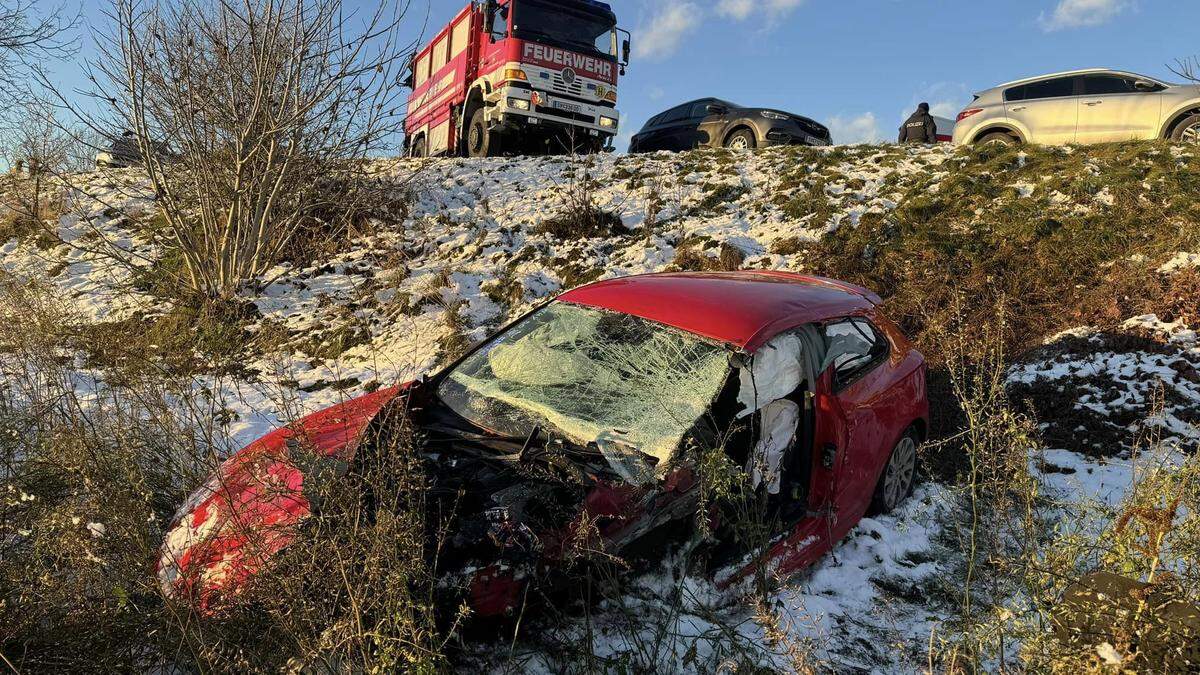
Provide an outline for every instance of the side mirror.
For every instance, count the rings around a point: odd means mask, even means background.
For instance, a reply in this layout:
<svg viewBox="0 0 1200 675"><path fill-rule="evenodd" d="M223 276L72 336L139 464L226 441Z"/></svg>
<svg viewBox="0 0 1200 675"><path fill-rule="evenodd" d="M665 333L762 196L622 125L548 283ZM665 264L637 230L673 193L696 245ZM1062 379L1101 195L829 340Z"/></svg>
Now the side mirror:
<svg viewBox="0 0 1200 675"><path fill-rule="evenodd" d="M622 59L623 65L628 65L630 60L631 50L631 43L630 39L626 38L622 44Z"/></svg>
<svg viewBox="0 0 1200 675"><path fill-rule="evenodd" d="M716 104L708 104L706 107L706 112L710 114L716 115L720 115L728 113L728 109L724 106Z"/></svg>
<svg viewBox="0 0 1200 675"><path fill-rule="evenodd" d="M1148 92L1149 91L1153 91L1157 89L1157 85L1155 83L1145 80L1137 80L1134 84L1134 88L1138 91Z"/></svg>

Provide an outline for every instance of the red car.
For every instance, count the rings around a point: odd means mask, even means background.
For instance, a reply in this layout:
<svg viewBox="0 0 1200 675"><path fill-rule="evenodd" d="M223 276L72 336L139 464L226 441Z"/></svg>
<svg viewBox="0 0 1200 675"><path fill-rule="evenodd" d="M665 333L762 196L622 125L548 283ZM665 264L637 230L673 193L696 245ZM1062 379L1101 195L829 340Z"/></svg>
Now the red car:
<svg viewBox="0 0 1200 675"><path fill-rule="evenodd" d="M431 496L453 495L458 522L439 557L439 567L482 617L513 612L528 582L550 578L580 522L591 522L611 553L664 545L666 529L694 523L698 500L692 449L723 447L787 528L766 554L775 573L793 573L822 556L871 509L887 512L908 496L914 484L917 445L925 438L928 422L924 358L877 308L881 299L866 289L827 279L770 270L729 273L664 273L603 281L569 291L511 324L438 374L326 409L257 440L225 461L216 475L181 508L165 539L158 568L164 591L211 610L236 596L237 588L298 537L312 510L305 482L315 458L331 458L351 471L373 435L366 433L397 412L420 431L418 449L427 470ZM753 567L729 567L721 583L734 583Z"/></svg>

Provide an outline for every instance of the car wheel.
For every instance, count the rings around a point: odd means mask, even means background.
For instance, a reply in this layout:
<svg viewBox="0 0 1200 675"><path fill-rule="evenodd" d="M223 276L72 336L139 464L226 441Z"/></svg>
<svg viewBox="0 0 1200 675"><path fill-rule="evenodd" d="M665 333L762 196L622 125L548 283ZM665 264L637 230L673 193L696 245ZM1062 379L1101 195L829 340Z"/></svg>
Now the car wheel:
<svg viewBox="0 0 1200 675"><path fill-rule="evenodd" d="M466 138L467 148L467 156L472 157L487 157L491 156L493 136L487 126L484 107L480 107L475 110L471 117Z"/></svg>
<svg viewBox="0 0 1200 675"><path fill-rule="evenodd" d="M728 137L724 144L725 148L737 150L743 150L754 149L757 145L754 133L748 129L741 129Z"/></svg>
<svg viewBox="0 0 1200 675"><path fill-rule="evenodd" d="M915 484L916 472L918 439L914 430L910 429L899 441L892 452L876 487L873 497L870 512L877 514L890 513L912 493Z"/></svg>
<svg viewBox="0 0 1200 675"><path fill-rule="evenodd" d="M1200 144L1200 115L1192 115L1181 122L1175 129L1172 134L1172 140L1183 143L1192 144Z"/></svg>
<svg viewBox="0 0 1200 675"><path fill-rule="evenodd" d="M984 146L991 146L995 145L1007 147L1017 145L1018 141L1010 134L1002 132L993 132L985 135L977 141L977 145Z"/></svg>

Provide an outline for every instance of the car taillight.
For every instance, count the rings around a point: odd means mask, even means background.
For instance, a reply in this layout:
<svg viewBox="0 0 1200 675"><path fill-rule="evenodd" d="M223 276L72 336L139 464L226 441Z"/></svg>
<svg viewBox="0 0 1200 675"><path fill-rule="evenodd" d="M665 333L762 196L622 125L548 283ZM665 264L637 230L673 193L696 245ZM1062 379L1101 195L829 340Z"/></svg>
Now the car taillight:
<svg viewBox="0 0 1200 675"><path fill-rule="evenodd" d="M956 123L960 122L967 118L979 113L984 110L981 108L973 108L964 110L957 115Z"/></svg>

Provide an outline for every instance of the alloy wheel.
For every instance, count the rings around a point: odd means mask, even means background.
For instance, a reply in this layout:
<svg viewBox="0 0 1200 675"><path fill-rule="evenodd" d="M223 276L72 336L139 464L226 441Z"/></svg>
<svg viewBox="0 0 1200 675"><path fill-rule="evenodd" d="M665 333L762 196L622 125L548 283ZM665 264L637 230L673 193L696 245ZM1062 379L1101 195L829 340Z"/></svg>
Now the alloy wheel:
<svg viewBox="0 0 1200 675"><path fill-rule="evenodd" d="M1180 141L1186 144L1200 144L1200 122L1191 125L1184 129L1180 137Z"/></svg>
<svg viewBox="0 0 1200 675"><path fill-rule="evenodd" d="M739 135L731 140L729 147L736 150L744 150L748 149L749 145L745 137Z"/></svg>
<svg viewBox="0 0 1200 675"><path fill-rule="evenodd" d="M889 510L898 505L909 493L912 487L915 474L916 458L916 441L910 436L906 436L899 443L894 450L885 471L884 484L884 497L886 505Z"/></svg>

